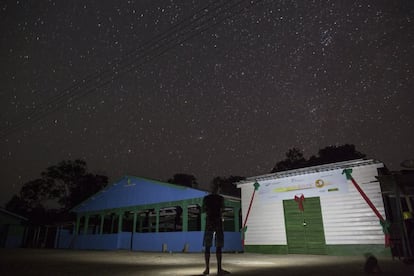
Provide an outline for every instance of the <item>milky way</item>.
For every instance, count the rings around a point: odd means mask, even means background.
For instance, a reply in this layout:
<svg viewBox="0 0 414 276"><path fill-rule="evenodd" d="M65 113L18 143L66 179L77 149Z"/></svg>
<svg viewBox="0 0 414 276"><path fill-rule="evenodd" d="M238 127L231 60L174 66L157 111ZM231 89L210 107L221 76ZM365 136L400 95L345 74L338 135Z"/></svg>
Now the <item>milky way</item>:
<svg viewBox="0 0 414 276"><path fill-rule="evenodd" d="M126 174L164 180L176 173L193 174L204 188L214 176L250 176L268 173L291 147L302 149L306 158L317 153L319 149L332 145L353 144L369 158L379 159L392 169L399 169L400 161L413 158L414 124L413 92L414 52L414 5L411 1L156 1L6 1L1 4L0 17L1 49L0 100L1 113L0 134L1 204L18 192L22 184L39 177L42 170L63 160L82 158L86 160L90 171L107 175L114 181Z"/></svg>

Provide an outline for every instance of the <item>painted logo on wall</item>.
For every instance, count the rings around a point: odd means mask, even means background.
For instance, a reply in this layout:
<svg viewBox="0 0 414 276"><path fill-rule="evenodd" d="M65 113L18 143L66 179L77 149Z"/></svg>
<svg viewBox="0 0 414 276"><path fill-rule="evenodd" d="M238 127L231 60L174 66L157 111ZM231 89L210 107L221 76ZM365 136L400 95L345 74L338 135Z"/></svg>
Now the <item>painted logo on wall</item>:
<svg viewBox="0 0 414 276"><path fill-rule="evenodd" d="M302 194L306 197L315 197L337 193L348 193L348 183L346 178L342 174L342 169L340 170L335 170L329 171L288 177L261 181L259 181L260 186L259 193L261 198L276 199L293 199L296 194Z"/></svg>

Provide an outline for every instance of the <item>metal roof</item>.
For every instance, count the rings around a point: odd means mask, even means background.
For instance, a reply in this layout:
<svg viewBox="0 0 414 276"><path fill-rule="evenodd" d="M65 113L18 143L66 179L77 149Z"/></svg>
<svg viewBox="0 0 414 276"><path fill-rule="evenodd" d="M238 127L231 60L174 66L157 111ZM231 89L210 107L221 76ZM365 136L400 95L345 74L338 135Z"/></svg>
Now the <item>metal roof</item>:
<svg viewBox="0 0 414 276"><path fill-rule="evenodd" d="M118 181L106 187L80 204L73 208L72 211L77 213L119 208L131 206L136 206L150 204L173 201L177 201L203 197L209 192L183 186L132 176L126 176Z"/></svg>
<svg viewBox="0 0 414 276"><path fill-rule="evenodd" d="M357 160L352 160L321 165L291 170L284 171L268 174L257 176L248 177L244 180L234 183L240 185L250 183L256 181L260 181L272 179L282 178L301 175L326 171L341 169L352 168L364 166L377 164L379 168L383 166L382 162L377 160L371 159L355 159Z"/></svg>

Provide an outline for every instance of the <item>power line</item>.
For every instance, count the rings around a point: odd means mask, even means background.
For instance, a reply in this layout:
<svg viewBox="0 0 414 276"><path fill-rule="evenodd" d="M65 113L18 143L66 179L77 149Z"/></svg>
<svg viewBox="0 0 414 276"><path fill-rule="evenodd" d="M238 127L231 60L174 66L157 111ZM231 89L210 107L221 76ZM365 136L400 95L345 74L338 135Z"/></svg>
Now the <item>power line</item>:
<svg viewBox="0 0 414 276"><path fill-rule="evenodd" d="M209 5L201 9L191 16L184 19L161 34L155 37L129 53L109 68L90 75L80 81L82 83L76 83L35 110L31 112L14 125L5 128L0 131L0 137L2 138L9 135L22 127L26 124L32 122L36 122L53 112L59 109L64 105L75 101L117 79L124 73L128 72L142 65L155 59L176 46L185 42L219 24L225 20L238 14L261 1L249 1L251 4L239 8L236 14L230 12L247 0L240 0L235 2L227 1L222 2L216 1ZM107 63L111 65L115 59ZM136 62L143 59L140 63ZM128 59L132 56L132 60Z"/></svg>
<svg viewBox="0 0 414 276"><path fill-rule="evenodd" d="M92 83L98 83L105 76L109 74L113 76L113 72L112 68L106 68L84 78L79 82L72 85L59 94L53 97L48 101L36 109L29 112L24 115L24 118L20 119L16 124L5 128L0 131L0 137L6 136L18 129L31 121L35 122L42 118L42 113L46 113L48 114L56 110L59 106L59 104L70 102L72 97L76 97L76 91L80 89L88 89L87 87ZM180 26L185 25L184 27L194 22L194 18L201 19L205 16L205 11L215 7L213 6L220 3L221 0L218 0L202 8L192 15L182 20L159 35L142 44L142 45L126 54L120 61L116 62L116 58L106 63L109 64L121 64L126 61L128 61L131 56L138 53L143 50L148 51L145 47L156 45L156 43L161 43L163 39L168 38L169 35L176 33L176 29L180 30ZM48 113L48 109L53 110Z"/></svg>

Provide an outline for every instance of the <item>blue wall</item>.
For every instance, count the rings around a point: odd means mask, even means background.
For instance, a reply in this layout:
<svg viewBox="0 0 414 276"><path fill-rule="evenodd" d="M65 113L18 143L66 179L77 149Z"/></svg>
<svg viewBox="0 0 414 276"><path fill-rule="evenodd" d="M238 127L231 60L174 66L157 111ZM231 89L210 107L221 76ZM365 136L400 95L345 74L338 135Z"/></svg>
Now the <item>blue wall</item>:
<svg viewBox="0 0 414 276"><path fill-rule="evenodd" d="M22 235L8 235L6 240L5 243L4 247L7 248L18 248L22 246L22 242L23 238Z"/></svg>
<svg viewBox="0 0 414 276"><path fill-rule="evenodd" d="M94 235L90 234L84 235L79 235L75 238L66 231L61 231L56 246L58 248L92 249L97 250L116 250L121 249L139 251L144 251L161 252L165 243L168 251L177 252L182 252L186 244L188 252L202 252L203 248L202 244L204 232L200 231L188 232L171 232L149 233L136 233L124 232L116 234L110 234ZM243 251L240 233L236 232L225 232L225 245L223 248L223 252Z"/></svg>

